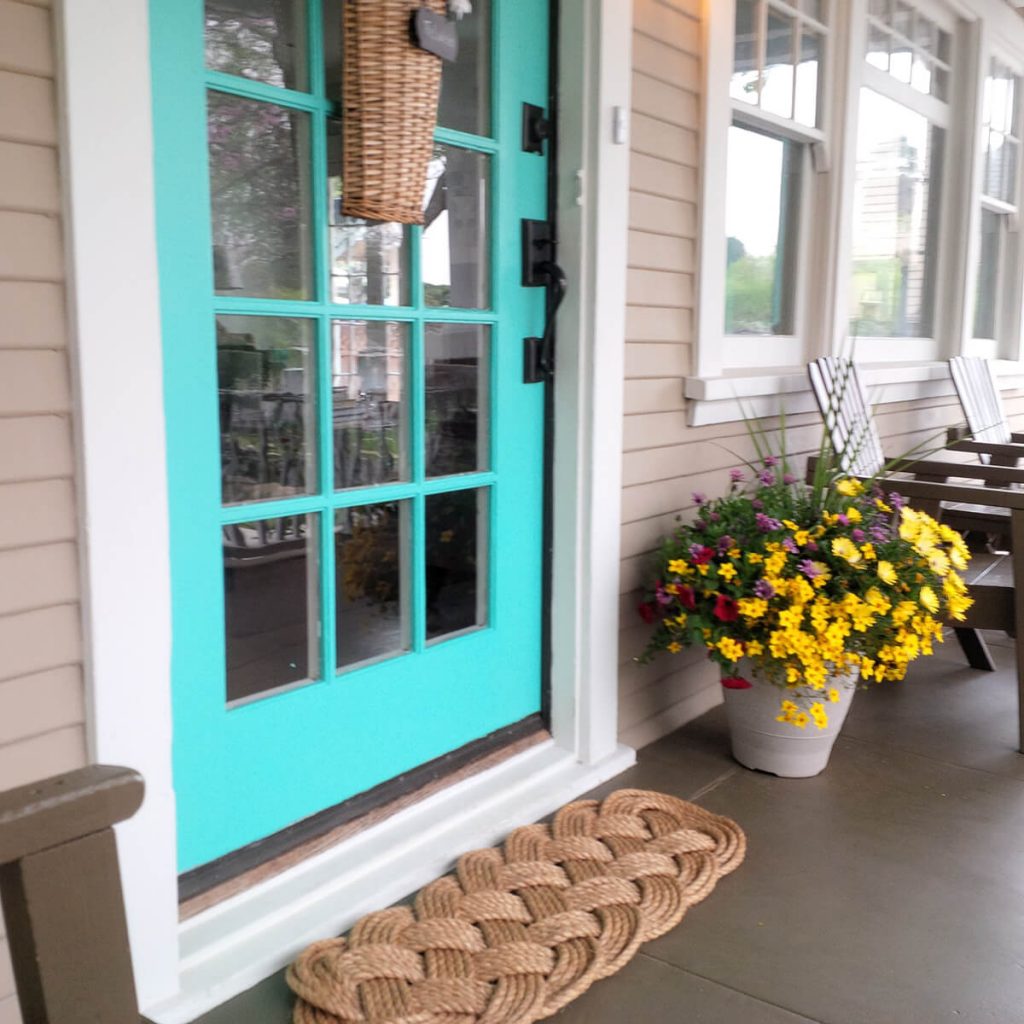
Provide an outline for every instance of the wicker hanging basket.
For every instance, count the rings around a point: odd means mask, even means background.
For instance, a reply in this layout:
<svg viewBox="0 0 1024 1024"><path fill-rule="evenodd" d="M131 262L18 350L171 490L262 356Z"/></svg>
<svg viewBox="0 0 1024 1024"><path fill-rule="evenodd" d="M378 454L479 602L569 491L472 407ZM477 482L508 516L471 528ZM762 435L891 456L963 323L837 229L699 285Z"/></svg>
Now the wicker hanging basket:
<svg viewBox="0 0 1024 1024"><path fill-rule="evenodd" d="M342 210L345 215L373 220L417 224L423 223L423 202L437 116L441 77L441 59L413 45L410 36L410 20L414 11L424 5L443 14L446 0L344 0L343 141L343 179Z"/></svg>

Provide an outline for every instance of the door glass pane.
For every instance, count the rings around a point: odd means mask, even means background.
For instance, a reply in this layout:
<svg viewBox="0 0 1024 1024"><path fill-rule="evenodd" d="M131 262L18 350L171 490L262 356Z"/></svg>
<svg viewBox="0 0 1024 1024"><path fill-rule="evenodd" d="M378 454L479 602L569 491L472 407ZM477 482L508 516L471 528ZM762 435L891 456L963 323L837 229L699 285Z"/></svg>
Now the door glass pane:
<svg viewBox="0 0 1024 1024"><path fill-rule="evenodd" d="M487 602L488 490L481 489L450 492L426 496L426 530L425 545L426 561L427 639L436 639L487 624Z"/></svg>
<svg viewBox="0 0 1024 1024"><path fill-rule="evenodd" d="M409 324L391 321L346 320L332 323L332 374L335 489L362 487L409 479L408 458L408 420Z"/></svg>
<svg viewBox="0 0 1024 1024"><path fill-rule="evenodd" d="M487 308L490 302L489 215L489 159L486 155L454 147L437 145L429 165L421 253L424 302L430 307Z"/></svg>
<svg viewBox="0 0 1024 1024"><path fill-rule="evenodd" d="M1007 216L983 208L981 212L981 233L977 277L973 334L975 338L997 339L997 313L999 298L999 285L1004 226Z"/></svg>
<svg viewBox="0 0 1024 1024"><path fill-rule="evenodd" d="M861 91L853 224L853 273L851 307L851 331L854 335L890 337L927 337L931 335L937 225L941 191L943 131L932 126L925 117L867 88Z"/></svg>
<svg viewBox="0 0 1024 1024"><path fill-rule="evenodd" d="M761 90L761 107L766 111L785 118L793 117L794 62L793 47L793 21L789 17L770 12L767 19L767 31L765 64Z"/></svg>
<svg viewBox="0 0 1024 1024"><path fill-rule="evenodd" d="M726 194L727 266L726 293L726 332L732 334L767 335L792 333L795 292L795 259L799 218L801 146L733 125L730 129Z"/></svg>
<svg viewBox="0 0 1024 1024"><path fill-rule="evenodd" d="M329 222L331 253L331 300L338 304L408 305L410 301L409 276L409 235L407 226L395 223L373 222L342 214L342 132L340 123L333 119L328 122L327 138L329 187Z"/></svg>
<svg viewBox="0 0 1024 1024"><path fill-rule="evenodd" d="M490 135L490 43L491 7L490 0L474 0L471 13L457 22L459 48L457 61L443 63L438 122L443 127L480 135Z"/></svg>
<svg viewBox="0 0 1024 1024"><path fill-rule="evenodd" d="M316 448L314 326L312 321L294 318L220 315L216 321L216 331L222 467L222 499L225 504L291 496L315 491L317 484L314 453Z"/></svg>
<svg viewBox="0 0 1024 1024"><path fill-rule="evenodd" d="M223 526L223 541L227 667L227 702L240 701L318 675L317 639L319 611L317 588L317 528L320 517L299 515Z"/></svg>
<svg viewBox="0 0 1024 1024"><path fill-rule="evenodd" d="M490 362L489 357L490 328L482 325L450 324L427 324L425 328L426 431L425 438L427 476L436 476L485 470L487 466L488 403Z"/></svg>
<svg viewBox="0 0 1024 1024"><path fill-rule="evenodd" d="M310 243L309 115L276 105L210 91L208 107L208 122L215 290L218 295L240 295L281 299L305 299L311 297L312 268Z"/></svg>
<svg viewBox="0 0 1024 1024"><path fill-rule="evenodd" d="M308 89L305 17L305 3L301 0L205 0L206 66L213 70L239 75L273 85L299 90Z"/></svg>
<svg viewBox="0 0 1024 1024"><path fill-rule="evenodd" d="M411 543L409 501L376 504L338 510L335 517L337 662L340 669L407 651L410 646L409 610L410 606L409 553Z"/></svg>

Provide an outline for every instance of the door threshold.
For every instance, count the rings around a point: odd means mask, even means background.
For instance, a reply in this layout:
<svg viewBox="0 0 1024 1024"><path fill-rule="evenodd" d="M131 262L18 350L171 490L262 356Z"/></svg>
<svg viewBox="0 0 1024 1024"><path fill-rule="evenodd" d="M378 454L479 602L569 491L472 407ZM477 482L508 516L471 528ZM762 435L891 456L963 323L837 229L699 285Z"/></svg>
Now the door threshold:
<svg viewBox="0 0 1024 1024"><path fill-rule="evenodd" d="M427 763L322 812L179 877L179 920L186 920L379 823L448 786L479 773L524 750L552 738L539 715L532 715Z"/></svg>
<svg viewBox="0 0 1024 1024"><path fill-rule="evenodd" d="M362 915L401 899L451 869L461 853L500 842L514 827L541 819L574 798L625 770L635 762L635 750L621 745L600 762L587 765L549 739L444 788L267 879L196 914L179 925L179 994L143 1010L155 1024L186 1024L286 966L308 943L345 932Z"/></svg>

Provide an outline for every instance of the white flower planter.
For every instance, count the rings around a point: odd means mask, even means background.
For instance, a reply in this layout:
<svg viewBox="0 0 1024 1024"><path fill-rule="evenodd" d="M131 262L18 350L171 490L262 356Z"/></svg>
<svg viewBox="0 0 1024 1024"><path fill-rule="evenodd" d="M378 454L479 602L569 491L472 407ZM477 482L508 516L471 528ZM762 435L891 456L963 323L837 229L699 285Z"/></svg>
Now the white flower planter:
<svg viewBox="0 0 1024 1024"><path fill-rule="evenodd" d="M781 777L810 777L819 774L827 765L833 745L847 715L856 687L856 674L830 680L827 686L834 686L840 691L840 701L830 703L824 693L804 697L759 679L748 663L742 663L738 674L754 683L749 689L723 689L734 759L746 767L771 773ZM782 699L789 699L805 710L816 700L824 701L829 720L826 728L820 730L812 721L803 729L789 723L777 721Z"/></svg>

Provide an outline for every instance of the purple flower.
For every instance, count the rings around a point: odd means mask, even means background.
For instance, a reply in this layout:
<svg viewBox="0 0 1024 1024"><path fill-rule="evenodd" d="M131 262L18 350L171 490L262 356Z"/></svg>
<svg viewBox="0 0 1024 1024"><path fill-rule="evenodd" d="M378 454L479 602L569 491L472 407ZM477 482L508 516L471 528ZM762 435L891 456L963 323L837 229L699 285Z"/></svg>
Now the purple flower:
<svg viewBox="0 0 1024 1024"><path fill-rule="evenodd" d="M764 465L768 467L773 467L779 465L779 457L772 455L768 455L764 460Z"/></svg>
<svg viewBox="0 0 1024 1024"><path fill-rule="evenodd" d="M793 539L787 536L782 542L784 548L790 553L794 554L798 552L799 548Z"/></svg>
<svg viewBox="0 0 1024 1024"><path fill-rule="evenodd" d="M822 570L810 559L806 559L799 563L798 567L799 571L805 575L809 579L814 579L821 575Z"/></svg>
<svg viewBox="0 0 1024 1024"><path fill-rule="evenodd" d="M693 502L698 505L702 505L706 503L708 499L706 495L702 492L693 492L692 497Z"/></svg>
<svg viewBox="0 0 1024 1024"><path fill-rule="evenodd" d="M887 526L880 524L876 524L870 528L870 534L873 540L877 543L884 543L890 540L890 532Z"/></svg>
<svg viewBox="0 0 1024 1024"><path fill-rule="evenodd" d="M783 483L788 486L797 483L797 477L790 473L785 473L783 476Z"/></svg>
<svg viewBox="0 0 1024 1024"><path fill-rule="evenodd" d="M719 513L713 511L708 514L708 519L712 522L717 522L721 519Z"/></svg>
<svg viewBox="0 0 1024 1024"><path fill-rule="evenodd" d="M755 523L759 531L765 533L781 529L783 524L778 520L768 516L760 512L755 515Z"/></svg>
<svg viewBox="0 0 1024 1024"><path fill-rule="evenodd" d="M849 520L846 515L841 513L836 517L838 522L844 526L849 526Z"/></svg>
<svg viewBox="0 0 1024 1024"><path fill-rule="evenodd" d="M660 583L656 590L656 599L658 604L662 606L666 606L671 604L673 600L673 597L665 592Z"/></svg>
<svg viewBox="0 0 1024 1024"><path fill-rule="evenodd" d="M805 546L806 551L815 552L819 551L819 546L815 540L809 540Z"/></svg>
<svg viewBox="0 0 1024 1024"><path fill-rule="evenodd" d="M856 527L851 533L851 536L854 541L859 544L863 543L866 538L864 531Z"/></svg>
<svg viewBox="0 0 1024 1024"><path fill-rule="evenodd" d="M890 492L889 496L889 504L895 508L900 509L906 504L906 500L898 492Z"/></svg>
<svg viewBox="0 0 1024 1024"><path fill-rule="evenodd" d="M696 519L693 524L694 529L699 532L705 530L707 526L704 520L700 519Z"/></svg>
<svg viewBox="0 0 1024 1024"><path fill-rule="evenodd" d="M738 483L744 481L744 475L741 469L735 468L730 471L730 478L732 483Z"/></svg>
<svg viewBox="0 0 1024 1024"><path fill-rule="evenodd" d="M717 545L720 552L723 552L735 546L735 541L730 535L724 535L718 540Z"/></svg>
<svg viewBox="0 0 1024 1024"><path fill-rule="evenodd" d="M754 587L754 592L757 597L767 600L775 596L775 591L772 585L766 579L759 579Z"/></svg>
<svg viewBox="0 0 1024 1024"><path fill-rule="evenodd" d="M776 478L774 473L766 469L761 472L758 476L759 481L766 486L771 486L775 484Z"/></svg>
<svg viewBox="0 0 1024 1024"><path fill-rule="evenodd" d="M751 506L756 510L760 510L764 508L763 502L759 499L754 498L751 502Z"/></svg>

